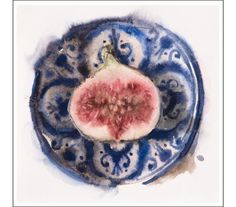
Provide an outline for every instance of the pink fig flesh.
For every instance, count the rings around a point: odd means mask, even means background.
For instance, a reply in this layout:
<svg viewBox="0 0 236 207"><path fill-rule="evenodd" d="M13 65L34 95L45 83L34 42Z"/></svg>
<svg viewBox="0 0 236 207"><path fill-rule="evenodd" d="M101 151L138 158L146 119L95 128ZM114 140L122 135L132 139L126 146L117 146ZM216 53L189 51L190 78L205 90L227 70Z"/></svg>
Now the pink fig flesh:
<svg viewBox="0 0 236 207"><path fill-rule="evenodd" d="M140 138L149 133L156 125L159 118L160 108L160 103L159 94L157 89L151 80L137 71L119 63L113 59L109 64L107 64L92 77L85 80L79 87L75 89L72 95L69 106L69 112L73 120L75 126L86 135L94 139L102 141L110 141L131 140Z"/></svg>

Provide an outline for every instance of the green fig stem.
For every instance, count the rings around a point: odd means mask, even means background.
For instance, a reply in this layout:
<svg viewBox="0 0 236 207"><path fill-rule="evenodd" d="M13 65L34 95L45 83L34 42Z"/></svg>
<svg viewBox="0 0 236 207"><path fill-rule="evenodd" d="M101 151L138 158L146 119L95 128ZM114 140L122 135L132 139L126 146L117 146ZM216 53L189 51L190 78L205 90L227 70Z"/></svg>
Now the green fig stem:
<svg viewBox="0 0 236 207"><path fill-rule="evenodd" d="M118 62L114 56L114 52L112 47L111 45L107 45L107 47L106 45L102 51L102 59L104 63L104 66L107 65L105 66L110 65L115 63L119 63Z"/></svg>

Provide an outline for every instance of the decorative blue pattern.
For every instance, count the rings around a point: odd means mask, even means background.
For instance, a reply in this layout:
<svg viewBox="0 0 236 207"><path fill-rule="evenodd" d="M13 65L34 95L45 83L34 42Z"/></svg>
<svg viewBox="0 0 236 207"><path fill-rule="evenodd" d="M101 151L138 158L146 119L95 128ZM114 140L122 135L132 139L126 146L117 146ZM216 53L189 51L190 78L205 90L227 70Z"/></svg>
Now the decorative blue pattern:
<svg viewBox="0 0 236 207"><path fill-rule="evenodd" d="M61 39L50 43L44 56L40 57L35 66L35 79L30 100L30 107L35 130L44 153L65 172L88 183L103 186L115 186L119 184L130 183L145 179L144 184L148 184L163 175L187 154L194 140L199 128L204 102L204 91L199 67L192 51L184 40L162 26L130 16L123 18L103 19L72 27ZM75 128L67 111L69 99L75 87L79 86L82 81L88 77L91 72L97 69L102 62L101 52L106 44L112 45L116 57L123 64L138 68L143 73L151 79L160 92L162 109L160 119L156 127L147 135L136 141L126 141L115 146L111 143L105 143L91 140Z"/></svg>

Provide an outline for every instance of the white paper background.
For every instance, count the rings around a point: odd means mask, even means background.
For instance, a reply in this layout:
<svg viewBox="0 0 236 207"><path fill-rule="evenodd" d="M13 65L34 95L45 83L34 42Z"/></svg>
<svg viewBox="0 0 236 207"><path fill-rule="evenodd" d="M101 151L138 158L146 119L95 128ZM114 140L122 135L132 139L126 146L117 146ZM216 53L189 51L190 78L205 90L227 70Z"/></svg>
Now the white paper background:
<svg viewBox="0 0 236 207"><path fill-rule="evenodd" d="M206 205L221 204L222 177L221 170L222 147L220 101L222 67L221 26L221 3L196 4L176 3L147 2L143 3L115 2L108 4L122 4L120 5L109 5L105 2L101 6L91 2L87 3L75 2L70 5L58 5L66 3L53 2L46 6L15 4L15 113L15 204L20 205L44 204L77 205L106 205L111 204L115 205L130 204L142 205L146 204L151 205L181 205L199 205L204 203ZM93 186L80 183L65 175L50 163L46 157L41 151L32 126L28 103L34 76L32 66L34 62L44 50L47 44L53 37L61 37L67 30L72 23L84 22L100 17L123 16L138 11L141 15L165 26L185 38L193 49L201 67L206 95L206 101L198 145L196 151L196 155L200 154L204 155L204 162L195 161L197 166L192 174L187 173L181 174L174 179L169 180L162 184L143 186L139 184L121 186L110 191L105 191Z"/></svg>

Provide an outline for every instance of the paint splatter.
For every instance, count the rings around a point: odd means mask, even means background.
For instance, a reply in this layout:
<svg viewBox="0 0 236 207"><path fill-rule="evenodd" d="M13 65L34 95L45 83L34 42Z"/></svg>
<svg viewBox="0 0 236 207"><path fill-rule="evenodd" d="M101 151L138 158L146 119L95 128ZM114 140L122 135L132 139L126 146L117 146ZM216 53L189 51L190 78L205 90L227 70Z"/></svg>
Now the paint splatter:
<svg viewBox="0 0 236 207"><path fill-rule="evenodd" d="M197 155L197 159L200 161L204 161L204 156L202 155Z"/></svg>

